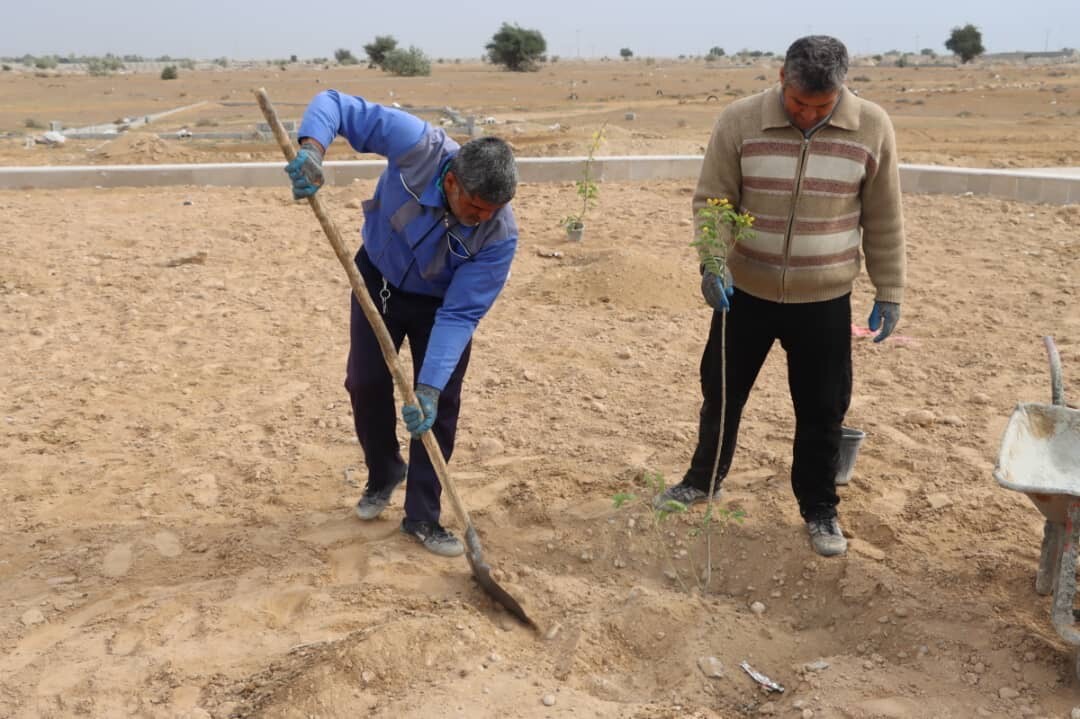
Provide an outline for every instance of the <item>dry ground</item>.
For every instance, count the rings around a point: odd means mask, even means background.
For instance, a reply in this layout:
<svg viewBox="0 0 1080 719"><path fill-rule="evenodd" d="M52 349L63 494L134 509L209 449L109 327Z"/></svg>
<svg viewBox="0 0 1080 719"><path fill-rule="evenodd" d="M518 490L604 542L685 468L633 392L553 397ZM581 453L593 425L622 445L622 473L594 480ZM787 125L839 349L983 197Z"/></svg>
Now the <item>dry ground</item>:
<svg viewBox="0 0 1080 719"><path fill-rule="evenodd" d="M826 560L810 553L788 484L792 420L781 351L771 356L747 408L740 446L721 506L746 517L713 530L713 583L704 595L693 588L703 561L698 512L656 526L640 506L612 507L616 493L637 492L644 472L678 479L692 452L698 396L696 370L710 315L698 296L687 220L691 182L605 184L584 244L567 245L555 225L574 200L570 185L525 185L515 203L524 234L511 281L476 337L453 473L493 563L545 630L539 638L495 608L470 580L465 561L436 559L398 535L401 493L383 520L361 524L351 510L365 479L342 383L347 340L347 284L311 214L281 190L187 188L1 192L0 327L8 350L0 367L0 608L0 716L291 717L733 717L751 714L816 717L1065 717L1080 700L1073 653L1049 624L1049 600L1032 591L1043 521L1026 497L1000 488L990 476L1001 430L1016 401L1046 401L1050 384L1040 336L1055 334L1073 402L1080 391L1080 210L976 198L905 196L910 242L910 289L896 342L855 341L856 386L849 422L869 433L840 511L852 544L848 557ZM433 80L392 82L410 101L434 103L454 92L485 114L513 114L515 92L554 120L575 111L563 101L570 65L523 78L448 67ZM943 114L915 152L946 159L954 136L968 137L962 157L1046 164L1075 151L1077 117L1043 118L1048 139L1027 146L1005 136L1028 136L1020 109L1051 97L1033 86L1014 104L991 139L985 122L954 135ZM154 78L0 78L0 120L61 112L49 83L176 92ZM714 104L672 103L656 112L642 147L668 152L705 138ZM166 97L160 107L201 99L217 82L267 86L275 100L299 101L315 89L312 80L223 74L188 79L187 98ZM359 201L374 184L326 189L328 204L347 237L356 238ZM24 150L13 141L4 158L86 161L74 148ZM615 120L633 105L640 124L651 110L629 95L596 106ZM86 107L71 99L86 124L128 111L125 105ZM768 696L738 666L743 660L786 687ZM658 71L641 63L587 69L597 77ZM863 277L852 298L857 319L865 318L873 296ZM901 136L919 146L913 116L900 115ZM362 83L387 89L392 81L361 69ZM942 93L911 111L973 96ZM990 68L947 71L989 81ZM1060 81L1076 97L1076 70ZM196 149L188 159L209 160L219 153ZM539 154L563 140L535 139ZM625 81L602 92L633 92Z"/></svg>
<svg viewBox="0 0 1080 719"><path fill-rule="evenodd" d="M106 77L68 76L38 77L30 73L0 72L0 131L12 134L0 143L0 159L7 164L121 164L135 162L194 162L276 160L279 152L273 144L236 141L225 143L198 140L150 142L147 132L174 133L183 127L195 132L251 131L263 119L251 101L253 88L267 87L283 119L298 119L314 92L331 87L379 101L421 108L453 107L460 112L498 121L487 129L510 138L522 155L583 155L590 135L603 122L609 123L607 154L701 154L719 107L737 97L765 88L777 79L777 64L766 60L753 67L662 59L655 62L557 62L535 73L508 73L480 64L436 64L431 78L396 78L366 67L269 69L252 71L182 72L179 79L166 82L149 73ZM886 108L896 123L902 162L970 166L1051 166L1080 164L1080 63L1052 65L972 65L960 67L851 67L849 85ZM23 137L28 119L45 126L51 119L76 128L191 106L198 106L170 116L112 144L102 140L71 141L62 148L24 148ZM334 160L357 157L343 142L331 150ZM436 111L423 115L436 120Z"/></svg>

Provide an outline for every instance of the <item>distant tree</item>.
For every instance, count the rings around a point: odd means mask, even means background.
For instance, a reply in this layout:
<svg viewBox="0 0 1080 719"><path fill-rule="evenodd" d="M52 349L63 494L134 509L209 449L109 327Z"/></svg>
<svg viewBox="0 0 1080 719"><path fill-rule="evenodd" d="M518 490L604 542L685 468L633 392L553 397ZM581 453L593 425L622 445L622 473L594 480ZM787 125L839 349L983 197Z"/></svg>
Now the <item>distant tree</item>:
<svg viewBox="0 0 1080 719"><path fill-rule="evenodd" d="M625 60L629 60L633 55L633 51L629 48L625 47L620 49L620 56Z"/></svg>
<svg viewBox="0 0 1080 719"><path fill-rule="evenodd" d="M408 50L394 49L386 53L382 60L382 68L393 75L410 77L415 76L429 76L431 72L431 62L421 49L411 45Z"/></svg>
<svg viewBox="0 0 1080 719"><path fill-rule="evenodd" d="M294 63L298 62L298 57L296 54L292 54L291 56L290 54L290 58L289 62Z"/></svg>
<svg viewBox="0 0 1080 719"><path fill-rule="evenodd" d="M160 76L162 80L173 80L178 78L178 71L176 65L168 65L162 69L161 76Z"/></svg>
<svg viewBox="0 0 1080 719"><path fill-rule="evenodd" d="M510 71L531 71L537 69L537 60L546 50L546 41L540 32L504 22L498 32L492 37L492 41L485 46L488 58L492 64L505 65Z"/></svg>
<svg viewBox="0 0 1080 719"><path fill-rule="evenodd" d="M981 33L976 26L970 23L962 27L954 27L950 36L945 43L945 47L956 55L960 57L962 63L966 63L985 52L982 42Z"/></svg>
<svg viewBox="0 0 1080 719"><path fill-rule="evenodd" d="M937 56L934 50L930 48L924 48L920 50L920 55L932 57Z"/></svg>
<svg viewBox="0 0 1080 719"><path fill-rule="evenodd" d="M340 48L334 51L334 56L337 62L342 65L353 65L358 64L358 61L349 49Z"/></svg>
<svg viewBox="0 0 1080 719"><path fill-rule="evenodd" d="M725 56L725 50L718 46L714 46L710 48L706 56L716 58Z"/></svg>
<svg viewBox="0 0 1080 719"><path fill-rule="evenodd" d="M397 41L392 35L385 35L383 36L376 36L372 42L363 46L363 48L368 57L368 64L369 68L379 67L385 69L383 63L386 55L397 47Z"/></svg>

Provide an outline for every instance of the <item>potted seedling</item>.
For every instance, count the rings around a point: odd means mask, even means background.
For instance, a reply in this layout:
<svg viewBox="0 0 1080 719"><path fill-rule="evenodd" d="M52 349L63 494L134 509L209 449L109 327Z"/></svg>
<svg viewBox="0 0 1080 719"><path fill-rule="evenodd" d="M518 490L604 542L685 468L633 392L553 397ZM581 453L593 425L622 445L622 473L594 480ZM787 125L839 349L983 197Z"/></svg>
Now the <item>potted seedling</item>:
<svg viewBox="0 0 1080 719"><path fill-rule="evenodd" d="M578 242L582 241L585 224L585 217L589 209L596 204L599 191L598 186L592 175L593 164L595 153L605 139L606 122L594 133L582 171L582 177L575 182L576 193L581 200L581 207L580 212L564 217L560 224L565 228L568 240Z"/></svg>

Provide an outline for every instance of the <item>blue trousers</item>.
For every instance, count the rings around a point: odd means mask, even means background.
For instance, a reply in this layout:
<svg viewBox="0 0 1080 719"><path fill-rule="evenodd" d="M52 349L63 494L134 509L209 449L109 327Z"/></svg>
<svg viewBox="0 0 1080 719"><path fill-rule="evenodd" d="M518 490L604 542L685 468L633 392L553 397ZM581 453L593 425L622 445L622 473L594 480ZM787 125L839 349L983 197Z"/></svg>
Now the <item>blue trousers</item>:
<svg viewBox="0 0 1080 719"><path fill-rule="evenodd" d="M726 336L726 372L721 372L721 313L715 313L701 364L701 387L704 400L700 411L698 444L683 482L708 492L720 431L722 382L726 381L726 411L724 415L724 434L717 474L718 487L727 474L734 455L742 410L760 370L774 342L778 339L787 356L789 386L796 420L791 481L793 491L805 521L834 517L839 500L835 487L842 423L849 406L852 391L851 324L850 294L828 301L805 303L775 303L735 290L724 328Z"/></svg>
<svg viewBox="0 0 1080 719"><path fill-rule="evenodd" d="M400 479L406 466L396 432L398 409L395 402L393 380L384 360L376 338L355 296L351 296L351 338L345 385L351 400L356 434L363 451L368 471L368 489L377 490ZM397 351L407 336L413 361L414 383L422 365L437 311L443 302L441 298L401 291L391 285L383 318ZM417 521L439 521L441 486L422 441L410 440L405 506L405 517ZM445 460L449 462L454 447L463 379L468 365L471 349L471 341L466 347L453 374L440 395L433 432ZM383 279L362 247L355 258L357 266L376 307L382 312L381 292Z"/></svg>

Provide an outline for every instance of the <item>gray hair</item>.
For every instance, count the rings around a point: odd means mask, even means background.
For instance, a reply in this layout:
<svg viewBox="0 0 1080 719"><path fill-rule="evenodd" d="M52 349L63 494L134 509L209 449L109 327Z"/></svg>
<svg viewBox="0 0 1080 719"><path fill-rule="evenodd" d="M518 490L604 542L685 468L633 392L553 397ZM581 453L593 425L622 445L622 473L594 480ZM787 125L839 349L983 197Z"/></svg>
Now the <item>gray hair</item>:
<svg viewBox="0 0 1080 719"><path fill-rule="evenodd" d="M798 90L809 94L828 93L839 90L845 82L849 63L847 50L842 42L830 36L820 35L813 35L797 39L787 50L784 64L785 84L794 87Z"/></svg>
<svg viewBox="0 0 1080 719"><path fill-rule="evenodd" d="M496 137L481 137L465 143L451 162L450 168L466 193L495 205L502 205L507 203L515 196L518 177L514 156L508 142Z"/></svg>

